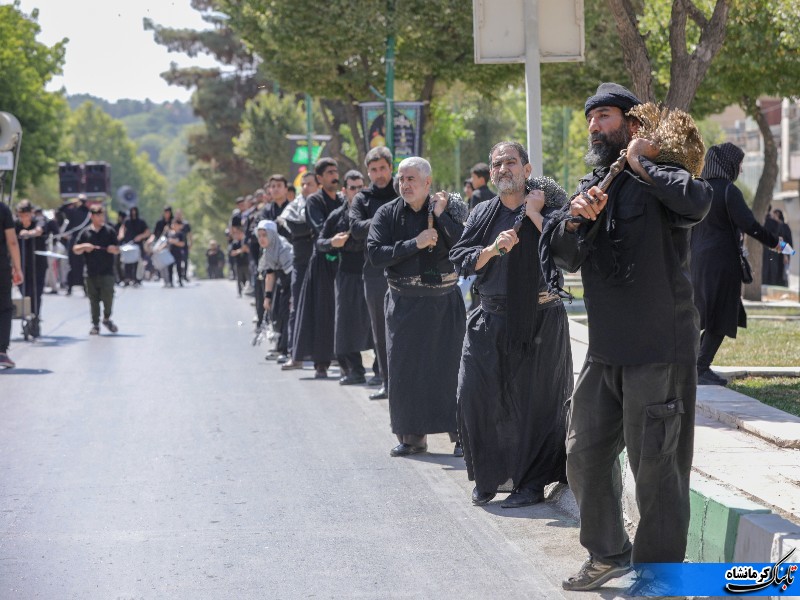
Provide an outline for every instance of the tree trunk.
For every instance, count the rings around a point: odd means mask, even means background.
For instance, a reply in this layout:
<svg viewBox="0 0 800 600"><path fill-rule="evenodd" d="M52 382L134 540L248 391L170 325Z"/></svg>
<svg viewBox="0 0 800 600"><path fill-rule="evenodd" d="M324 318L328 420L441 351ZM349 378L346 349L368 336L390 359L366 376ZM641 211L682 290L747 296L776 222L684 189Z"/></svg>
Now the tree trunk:
<svg viewBox="0 0 800 600"><path fill-rule="evenodd" d="M702 12L689 0L673 0L672 12L669 33L672 62L670 68L670 87L664 104L672 108L677 108L688 112L699 86L702 82L713 59L722 47L725 37L729 8L727 0L717 0L711 19L706 19ZM692 19L701 30L700 40L692 54L688 53L686 34L688 17Z"/></svg>
<svg viewBox="0 0 800 600"><path fill-rule="evenodd" d="M760 177L754 199L752 211L756 219L761 223L772 198L772 193L779 172L778 149L766 118L754 100L749 98L743 98L741 105L749 115L753 116L757 123L764 142L764 168ZM746 247L749 253L748 259L751 265L753 273L753 283L744 286L744 299L761 301L762 263L762 256L764 249L761 243L746 235Z"/></svg>
<svg viewBox="0 0 800 600"><path fill-rule="evenodd" d="M649 55L645 43L645 39L638 31L638 18L631 0L607 0L608 6L614 18L623 52L624 63L633 83L633 93L644 102L655 101L653 71Z"/></svg>
<svg viewBox="0 0 800 600"><path fill-rule="evenodd" d="M420 143L420 155L425 156L425 137L423 133L427 122L430 117L430 111L431 101L433 97L436 80L434 76L430 75L425 78L420 95L420 101L424 103L421 110L422 120L419 127Z"/></svg>

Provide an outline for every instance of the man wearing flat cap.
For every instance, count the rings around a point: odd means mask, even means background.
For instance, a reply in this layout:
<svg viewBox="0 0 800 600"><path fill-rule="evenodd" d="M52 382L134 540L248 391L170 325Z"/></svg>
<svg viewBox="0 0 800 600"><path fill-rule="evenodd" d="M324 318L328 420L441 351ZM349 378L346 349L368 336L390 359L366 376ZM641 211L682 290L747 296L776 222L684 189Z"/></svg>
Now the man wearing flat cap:
<svg viewBox="0 0 800 600"><path fill-rule="evenodd" d="M575 591L592 590L644 563L683 562L689 522L689 478L692 460L696 381L696 357L699 337L698 316L692 298L689 263L690 229L709 212L711 188L680 165L655 163L660 149L650 140L633 137L641 123L627 112L641 102L627 89L615 83L602 83L585 104L590 146L584 160L595 169L581 180L569 206L544 229L541 242L542 266L552 292L560 290L555 266L573 272L581 268L589 324L589 348L567 414L567 477L581 512L580 542L590 553L580 572L562 582L565 589ZM640 519L634 545L630 541L623 523L621 503L622 476L619 455L624 448L635 479ZM627 150L625 165L605 191L599 186L623 150Z"/></svg>

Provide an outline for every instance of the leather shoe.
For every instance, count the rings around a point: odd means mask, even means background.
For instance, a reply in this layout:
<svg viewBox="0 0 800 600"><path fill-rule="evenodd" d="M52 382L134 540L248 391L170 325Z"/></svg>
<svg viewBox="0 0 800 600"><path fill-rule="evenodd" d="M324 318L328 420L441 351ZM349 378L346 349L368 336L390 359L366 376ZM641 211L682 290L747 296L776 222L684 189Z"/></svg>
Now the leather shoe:
<svg viewBox="0 0 800 600"><path fill-rule="evenodd" d="M363 384L367 381L364 375L351 373L351 374L344 376L339 379L339 385L350 385Z"/></svg>
<svg viewBox="0 0 800 600"><path fill-rule="evenodd" d="M369 395L369 400L375 400L388 399L388 395L387 391L385 387L381 387L379 390Z"/></svg>
<svg viewBox="0 0 800 600"><path fill-rule="evenodd" d="M302 365L303 366L301 362L296 362L291 360L281 365L281 370L288 371L286 370L291 370L302 369Z"/></svg>
<svg viewBox="0 0 800 600"><path fill-rule="evenodd" d="M290 359L287 355L283 354L277 358L276 362L281 365L285 364L290 361Z"/></svg>
<svg viewBox="0 0 800 600"><path fill-rule="evenodd" d="M402 443L390 450L390 456L395 457L409 456L410 455L426 452L427 450L427 446L413 446L409 444Z"/></svg>
<svg viewBox="0 0 800 600"><path fill-rule="evenodd" d="M501 508L518 508L530 506L542 502L544 499L544 495L542 491L523 488L512 492L501 504Z"/></svg>
<svg viewBox="0 0 800 600"><path fill-rule="evenodd" d="M454 447L453 454L454 457L463 457L464 455L463 448L460 442L456 442Z"/></svg>
<svg viewBox="0 0 800 600"><path fill-rule="evenodd" d="M372 387L377 386L382 386L383 382L383 381L382 377L375 375L374 375L367 381L367 385Z"/></svg>
<svg viewBox="0 0 800 600"><path fill-rule="evenodd" d="M472 503L477 506L482 506L488 503L494 498L496 494L492 492L480 492L476 486L472 492Z"/></svg>

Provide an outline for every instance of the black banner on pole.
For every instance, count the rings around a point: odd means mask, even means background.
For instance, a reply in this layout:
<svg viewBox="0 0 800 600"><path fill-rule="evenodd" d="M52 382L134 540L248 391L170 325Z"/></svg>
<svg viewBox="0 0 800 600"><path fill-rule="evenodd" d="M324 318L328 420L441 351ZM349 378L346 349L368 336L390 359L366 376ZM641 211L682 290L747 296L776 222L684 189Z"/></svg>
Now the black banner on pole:
<svg viewBox="0 0 800 600"><path fill-rule="evenodd" d="M421 147L422 125L422 102L395 102L394 107L394 157L395 167L405 158L419 155ZM365 136L364 140L366 151L378 146L386 146L385 130L386 106L384 102L366 102L360 103L362 118L362 126Z"/></svg>

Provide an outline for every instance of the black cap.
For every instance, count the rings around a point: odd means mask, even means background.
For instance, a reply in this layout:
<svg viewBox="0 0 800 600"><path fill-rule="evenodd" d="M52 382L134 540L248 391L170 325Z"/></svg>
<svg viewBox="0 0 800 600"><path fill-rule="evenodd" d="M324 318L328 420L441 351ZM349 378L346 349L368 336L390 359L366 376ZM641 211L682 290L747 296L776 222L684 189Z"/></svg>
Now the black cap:
<svg viewBox="0 0 800 600"><path fill-rule="evenodd" d="M587 99L585 106L585 115L595 108L602 106L612 106L620 108L623 113L627 113L631 108L642 103L636 96L625 87L615 83L607 82L599 85L594 95Z"/></svg>

